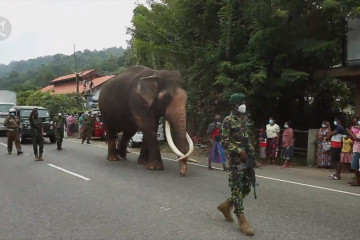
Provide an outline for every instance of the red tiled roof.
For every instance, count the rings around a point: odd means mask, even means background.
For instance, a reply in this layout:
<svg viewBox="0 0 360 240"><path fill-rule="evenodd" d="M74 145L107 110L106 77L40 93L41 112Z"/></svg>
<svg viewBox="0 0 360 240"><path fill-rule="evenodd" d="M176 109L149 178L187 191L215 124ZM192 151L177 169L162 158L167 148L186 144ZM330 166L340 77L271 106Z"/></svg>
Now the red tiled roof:
<svg viewBox="0 0 360 240"><path fill-rule="evenodd" d="M40 90L41 92L45 92L49 91L54 90L54 85L49 85L45 87Z"/></svg>
<svg viewBox="0 0 360 240"><path fill-rule="evenodd" d="M51 91L49 90L54 90L53 94L61 94L76 93L76 82L72 81L68 81L64 82L56 84L56 86L52 85L47 86L40 90L42 92ZM99 86L105 82L116 76L117 75L108 75L110 76L105 76L96 78L92 80L93 84L93 88ZM84 92L84 88L83 84L79 84L79 93L83 93Z"/></svg>
<svg viewBox="0 0 360 240"><path fill-rule="evenodd" d="M76 93L77 91L77 86L76 82L64 82L64 83L56 85L57 86L53 89L55 90L54 94L61 94ZM79 93L83 93L84 92L84 88L83 84L79 84Z"/></svg>
<svg viewBox="0 0 360 240"><path fill-rule="evenodd" d="M71 74L59 77L49 82L57 82L71 79L76 78L76 74L74 73L75 74ZM92 70L88 70L83 72L78 73L80 74L78 75L82 77L96 70L94 69L90 69Z"/></svg>
<svg viewBox="0 0 360 240"><path fill-rule="evenodd" d="M117 75L108 75L110 76L105 76L96 78L92 80L93 84L93 87L96 87L102 84L112 78L116 76Z"/></svg>

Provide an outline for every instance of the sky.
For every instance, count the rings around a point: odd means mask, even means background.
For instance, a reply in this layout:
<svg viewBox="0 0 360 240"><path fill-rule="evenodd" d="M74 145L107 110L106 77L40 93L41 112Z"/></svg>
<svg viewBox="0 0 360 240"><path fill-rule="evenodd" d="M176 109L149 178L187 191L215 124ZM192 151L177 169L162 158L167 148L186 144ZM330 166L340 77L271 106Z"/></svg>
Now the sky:
<svg viewBox="0 0 360 240"><path fill-rule="evenodd" d="M146 0L26 0L0 0L0 33L2 32L1 21L1 17L7 19L11 25L11 32L6 39L2 39L0 34L0 64L7 64L13 61L25 60L47 55L53 55L59 53L69 55L73 53L75 44L76 51L91 50L101 50L105 48L116 47L127 48L127 42L131 36L126 34L126 28L132 26L131 21L136 3L146 3Z"/></svg>

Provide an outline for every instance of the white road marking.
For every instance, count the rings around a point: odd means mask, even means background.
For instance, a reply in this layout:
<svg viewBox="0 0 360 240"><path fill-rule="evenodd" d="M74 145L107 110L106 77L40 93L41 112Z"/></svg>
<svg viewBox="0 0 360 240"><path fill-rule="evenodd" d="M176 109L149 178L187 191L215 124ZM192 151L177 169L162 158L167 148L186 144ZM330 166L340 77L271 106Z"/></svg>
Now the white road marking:
<svg viewBox="0 0 360 240"><path fill-rule="evenodd" d="M319 189L335 192L347 194L360 197L360 194L349 192L339 190L328 188L318 186L314 185L307 184L296 182L280 179L274 178L258 175L255 176L257 177L267 179L275 181L288 183L297 185L309 187ZM196 163L188 163L189 165L193 165L201 167L207 168L208 166ZM168 160L170 161L177 162L179 161L175 159L165 158L164 157L162 159ZM91 146L94 146L107 149L107 146L104 146L96 145L95 144ZM221 168L213 167L213 169L214 169L222 171L224 170ZM131 153L139 155L141 153L135 152L129 152ZM80 142L70 140L66 140L69 141L78 143Z"/></svg>
<svg viewBox="0 0 360 240"><path fill-rule="evenodd" d="M78 174L65 169L52 164L47 164L50 166L57 169L72 175L87 181L91 179L88 178Z"/></svg>
<svg viewBox="0 0 360 240"><path fill-rule="evenodd" d="M358 196L360 197L360 194L348 192L334 189L327 188L313 185L305 184L291 181L279 179L268 177L256 175L257 177L272 180L282 182L289 183L297 185L305 186L320 189L330 191L341 193L343 193L351 195Z"/></svg>
<svg viewBox="0 0 360 240"><path fill-rule="evenodd" d="M1 143L0 144L2 145L6 147L7 147L7 144Z"/></svg>
<svg viewBox="0 0 360 240"><path fill-rule="evenodd" d="M161 206L157 206L157 208L167 211L171 209L169 208L163 207Z"/></svg>

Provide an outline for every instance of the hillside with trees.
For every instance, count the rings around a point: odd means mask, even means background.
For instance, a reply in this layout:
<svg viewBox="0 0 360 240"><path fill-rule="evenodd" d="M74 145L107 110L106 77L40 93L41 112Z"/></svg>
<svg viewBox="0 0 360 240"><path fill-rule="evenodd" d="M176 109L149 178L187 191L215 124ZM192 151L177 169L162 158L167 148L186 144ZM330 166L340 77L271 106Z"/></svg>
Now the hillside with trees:
<svg viewBox="0 0 360 240"><path fill-rule="evenodd" d="M193 114L201 106L201 119L212 117L216 112L224 115L229 112L228 97L235 92L244 92L248 97L248 107L257 126L263 127L271 115L281 124L288 119L293 120L297 128L318 128L323 119L331 119L343 109L353 106L354 86L352 82L342 82L336 79L314 79L314 72L318 69L326 69L336 65L341 66L344 62L344 49L347 18L360 16L360 0L295 0L287 1L249 0L245 1L233 0L204 0L200 1L186 0L164 0L160 1L150 1L150 8L141 5L136 8L132 20L134 27L127 30L132 34L130 63L137 63L154 68L179 69L183 74Z"/></svg>
<svg viewBox="0 0 360 240"><path fill-rule="evenodd" d="M7 65L0 65L0 89L12 90L17 91L21 91L40 88L48 85L50 81L59 76L70 74L75 72L74 55L70 55L56 54L57 55L41 57L34 59L12 62ZM77 72L94 68L106 74L116 74L124 67L125 61L125 49L113 47L99 51L95 50L96 51L85 50L76 52L77 66Z"/></svg>

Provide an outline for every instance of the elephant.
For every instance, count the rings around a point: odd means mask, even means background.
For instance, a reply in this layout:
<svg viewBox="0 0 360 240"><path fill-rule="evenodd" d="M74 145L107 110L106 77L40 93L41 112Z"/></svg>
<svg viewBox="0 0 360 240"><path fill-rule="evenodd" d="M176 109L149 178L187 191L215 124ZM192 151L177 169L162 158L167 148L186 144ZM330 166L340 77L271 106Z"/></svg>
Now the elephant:
<svg viewBox="0 0 360 240"><path fill-rule="evenodd" d="M178 156L180 171L180 175L185 176L187 169L187 162L194 148L190 137L186 131L186 109L187 95L184 89L180 86L182 79L180 72L176 71L162 70L153 70L144 66L136 65L128 68L124 72L109 80L103 86L99 95L98 103L107 137L108 149L107 159L110 161L117 161L121 158L126 159L127 148L127 144L131 137L139 130L143 132L143 141L137 163L146 165L149 170L163 170L164 168L156 135L160 118L163 117L166 121L166 138L171 148ZM115 141L119 132L124 133L117 147ZM173 131L175 143L173 141L170 132L170 125Z"/></svg>

